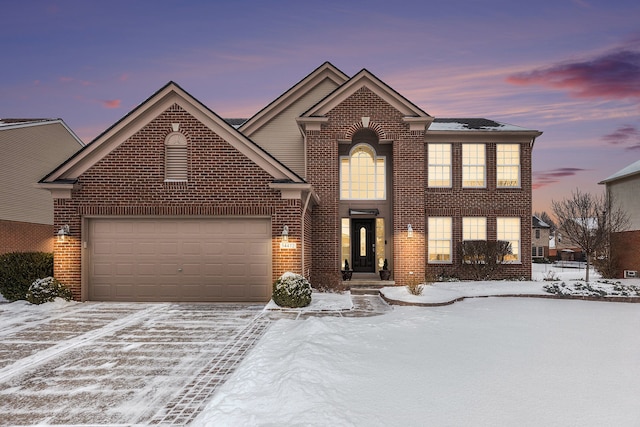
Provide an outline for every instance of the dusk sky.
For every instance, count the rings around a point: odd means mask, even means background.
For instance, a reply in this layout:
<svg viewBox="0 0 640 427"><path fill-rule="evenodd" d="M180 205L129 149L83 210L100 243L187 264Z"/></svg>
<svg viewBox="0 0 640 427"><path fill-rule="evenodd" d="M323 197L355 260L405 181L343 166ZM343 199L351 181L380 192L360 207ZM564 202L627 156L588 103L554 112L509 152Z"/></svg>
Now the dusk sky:
<svg viewBox="0 0 640 427"><path fill-rule="evenodd" d="M640 2L636 0L548 0L525 2L511 0L373 1L326 0L319 2L281 1L141 1L32 1L0 0L2 53L0 73L0 118L62 118L83 141L89 142L172 79L222 117L250 117L327 60L351 77L364 67L434 117L484 117L544 132L534 147L534 210L551 212L549 202L567 197L575 187L591 192L605 191L597 183L640 158Z"/></svg>

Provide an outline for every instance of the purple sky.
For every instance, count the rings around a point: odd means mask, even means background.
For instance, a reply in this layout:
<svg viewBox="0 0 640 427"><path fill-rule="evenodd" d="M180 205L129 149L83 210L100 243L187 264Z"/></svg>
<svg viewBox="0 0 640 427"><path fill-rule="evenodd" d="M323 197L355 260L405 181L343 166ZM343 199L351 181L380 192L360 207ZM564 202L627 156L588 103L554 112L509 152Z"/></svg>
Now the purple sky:
<svg viewBox="0 0 640 427"><path fill-rule="evenodd" d="M0 0L2 53L0 73L0 117L60 117L87 143L172 79L222 117L250 117L326 60L352 76L364 67L435 117L483 117L543 131L534 148L534 210L550 210L550 201L563 199L577 186L584 191L604 191L596 183L640 158L640 3L636 0L544 0L526 3L512 0L387 1L218 1L24 1Z"/></svg>

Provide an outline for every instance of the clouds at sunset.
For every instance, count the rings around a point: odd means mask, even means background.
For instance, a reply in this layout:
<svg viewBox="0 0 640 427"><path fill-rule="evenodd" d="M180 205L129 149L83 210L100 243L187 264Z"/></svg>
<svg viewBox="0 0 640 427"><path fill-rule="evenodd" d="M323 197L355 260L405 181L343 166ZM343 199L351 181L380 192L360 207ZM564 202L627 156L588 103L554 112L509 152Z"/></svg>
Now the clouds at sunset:
<svg viewBox="0 0 640 427"><path fill-rule="evenodd" d="M603 140L612 145L618 146L622 146L629 150L635 151L640 149L640 131L637 127L630 125L623 125L610 134L603 136Z"/></svg>
<svg viewBox="0 0 640 427"><path fill-rule="evenodd" d="M534 84L566 90L574 97L587 98L622 99L640 99L640 51L629 49L624 49L597 56L581 61L568 62L510 75L507 79L507 82L518 85L530 85Z"/></svg>
<svg viewBox="0 0 640 427"><path fill-rule="evenodd" d="M119 99L115 99L113 100L105 100L101 101L102 105L106 108L108 109L112 109L119 108L121 104L121 100Z"/></svg>
<svg viewBox="0 0 640 427"><path fill-rule="evenodd" d="M588 169L569 167L565 167L561 168L553 169L552 170L533 172L533 181L532 188L535 190L543 187L549 185L559 182L564 179L572 177L579 173L587 170Z"/></svg>

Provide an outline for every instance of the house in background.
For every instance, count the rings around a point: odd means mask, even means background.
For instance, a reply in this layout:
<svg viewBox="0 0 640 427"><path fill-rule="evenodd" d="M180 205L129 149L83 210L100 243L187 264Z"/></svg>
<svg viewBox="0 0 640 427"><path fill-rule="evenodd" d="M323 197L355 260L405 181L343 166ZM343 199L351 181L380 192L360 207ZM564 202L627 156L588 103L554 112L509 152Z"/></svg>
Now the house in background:
<svg viewBox="0 0 640 427"><path fill-rule="evenodd" d="M608 204L613 208L618 208L627 214L630 222L628 230L617 234L613 241L618 249L612 248L620 258L620 277L637 277L640 269L640 159L598 183L605 185Z"/></svg>
<svg viewBox="0 0 640 427"><path fill-rule="evenodd" d="M53 205L50 194L37 188L38 181L83 146L82 142L61 119L0 119L0 200L0 253L37 251L52 252L54 235L53 218Z"/></svg>
<svg viewBox="0 0 640 427"><path fill-rule="evenodd" d="M513 246L503 272L508 277L531 275L531 152L540 132L484 119L434 118L365 69L351 77L326 62L241 125L226 121L171 81L42 180L40 185L50 190L54 199L56 228L69 231L64 240L55 242L55 277L72 288L75 299L133 301L268 301L273 281L287 270L305 275L317 287L338 287L342 282L340 271L346 259L352 267L354 279L376 277L386 259L397 284L428 275L457 274L462 261L457 249L463 240L507 240Z"/></svg>
<svg viewBox="0 0 640 427"><path fill-rule="evenodd" d="M536 259L541 260L550 256L549 252L550 234L551 226L533 214L532 219L532 257L535 261Z"/></svg>

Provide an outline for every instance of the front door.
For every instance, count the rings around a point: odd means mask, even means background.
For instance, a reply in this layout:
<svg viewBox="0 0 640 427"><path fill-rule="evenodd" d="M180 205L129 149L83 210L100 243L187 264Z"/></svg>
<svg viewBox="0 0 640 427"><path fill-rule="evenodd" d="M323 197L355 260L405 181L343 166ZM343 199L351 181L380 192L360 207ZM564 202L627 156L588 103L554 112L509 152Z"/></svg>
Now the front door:
<svg viewBox="0 0 640 427"><path fill-rule="evenodd" d="M351 232L352 238L352 267L354 272L375 272L375 219L351 219L352 227Z"/></svg>

